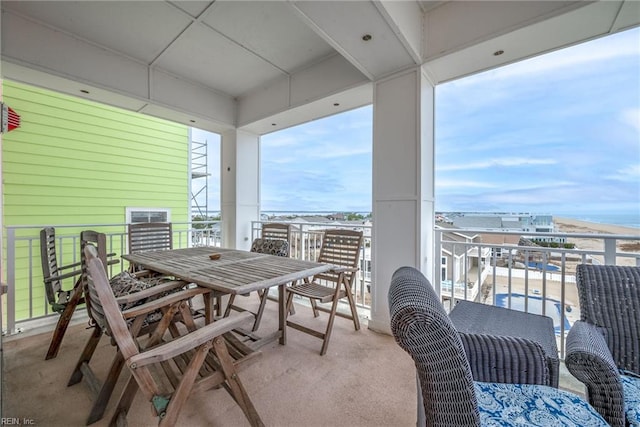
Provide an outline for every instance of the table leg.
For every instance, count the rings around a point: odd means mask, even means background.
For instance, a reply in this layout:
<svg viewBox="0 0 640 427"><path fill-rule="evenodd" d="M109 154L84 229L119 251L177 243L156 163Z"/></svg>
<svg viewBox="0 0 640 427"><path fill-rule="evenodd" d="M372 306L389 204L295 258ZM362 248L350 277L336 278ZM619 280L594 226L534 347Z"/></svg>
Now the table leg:
<svg viewBox="0 0 640 427"><path fill-rule="evenodd" d="M278 285L278 296L279 294L278 303L279 326L280 332L280 338L279 343L282 345L286 345L286 301L287 297L286 284Z"/></svg>

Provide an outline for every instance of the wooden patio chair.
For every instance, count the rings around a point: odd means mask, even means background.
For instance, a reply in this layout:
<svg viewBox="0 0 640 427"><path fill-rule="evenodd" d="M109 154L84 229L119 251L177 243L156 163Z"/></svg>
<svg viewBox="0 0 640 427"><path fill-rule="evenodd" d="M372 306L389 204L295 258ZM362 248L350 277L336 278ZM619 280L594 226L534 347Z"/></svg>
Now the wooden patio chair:
<svg viewBox="0 0 640 427"><path fill-rule="evenodd" d="M128 224L128 249L129 253L135 253L158 250L169 250L173 248L173 236L171 223L156 222L154 223L132 223ZM140 269L133 265L130 268L132 272Z"/></svg>
<svg viewBox="0 0 640 427"><path fill-rule="evenodd" d="M264 426L240 380L222 335L238 327L252 315L245 313L216 321L201 328L189 327L187 333L163 343L164 333L173 324L174 313L178 312L189 318L190 311L183 296L194 290L172 294L145 304L122 311L111 290L104 268L95 248L89 244L84 250L88 266L88 297L97 323L110 332L115 341L124 361L132 375L128 381L111 420L111 425L126 425L126 416L138 389L151 404L153 413L158 415L158 426L175 426L181 410L192 391L204 391L223 386L241 408L252 426ZM134 317L134 326L141 317L160 308L164 315L144 347L135 340L126 320Z"/></svg>
<svg viewBox="0 0 640 427"><path fill-rule="evenodd" d="M325 231L317 262L332 264L338 266L334 270L316 275L312 279L288 288L287 313L292 306L294 295L309 298L315 317L319 316L319 310L330 314L325 332L320 332L298 323L287 320L287 325L323 340L323 343L320 354L324 355L327 350L335 316L344 317L353 320L355 329L359 331L360 325L352 289L358 269L359 258L363 239L363 231L333 229ZM338 303L342 298L347 298L352 314L345 314L337 311ZM318 305L318 303L328 303L332 303L331 309Z"/></svg>
<svg viewBox="0 0 640 427"><path fill-rule="evenodd" d="M111 396L124 365L124 360L121 353L118 349L110 367L107 377L102 381L97 377L90 365L92 357L101 338L105 333L110 336L110 331L106 329L104 324L98 321L100 314L91 304L91 300L86 298L88 312L93 332L89 338L70 378L67 385L71 386L85 379L94 396L94 402L87 420L87 426L101 419ZM143 280L139 276L124 272L112 279L109 286L112 293L123 307L131 307L162 296L168 293L184 288L188 283L180 281L171 281L161 277L149 277ZM81 282L86 296L88 291L88 265L84 249L88 246L95 248L95 257L99 258L104 269L105 277L107 273L108 257L106 249L106 234L88 230L81 233L81 265L82 269ZM158 323L159 313L137 317L128 317L130 332L134 337L150 332ZM192 296L207 291L199 289L195 289L186 295Z"/></svg>
<svg viewBox="0 0 640 427"><path fill-rule="evenodd" d="M251 252L271 254L271 255L287 257L289 252L288 240L265 238L256 238L252 243ZM260 302L259 308L255 313L251 312L255 318L252 329L252 333L258 330L265 307L268 294L268 289L258 291ZM228 317L231 310L243 312L248 310L234 304L236 295L231 294L223 317ZM242 296L249 296L249 294L245 294Z"/></svg>
<svg viewBox="0 0 640 427"><path fill-rule="evenodd" d="M43 278L47 300L52 310L60 314L45 359L48 360L56 357L62 341L76 307L84 302L81 283L79 279L75 281L73 288L67 290L63 289L63 283L65 279L80 277L81 273L80 262L64 265L58 265L55 231L54 227L45 227L40 232L40 243Z"/></svg>
<svg viewBox="0 0 640 427"><path fill-rule="evenodd" d="M291 225L283 223L266 223L262 225L261 238L264 239L285 240L288 244L288 251L286 256L290 256L291 246L292 248L291 233Z"/></svg>

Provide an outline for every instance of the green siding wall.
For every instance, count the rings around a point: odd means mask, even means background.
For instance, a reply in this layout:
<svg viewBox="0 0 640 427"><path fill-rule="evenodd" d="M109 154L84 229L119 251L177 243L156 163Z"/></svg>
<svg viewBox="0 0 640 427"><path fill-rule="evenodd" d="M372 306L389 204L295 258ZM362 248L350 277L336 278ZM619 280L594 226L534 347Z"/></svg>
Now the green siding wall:
<svg viewBox="0 0 640 427"><path fill-rule="evenodd" d="M189 151L188 130L186 126L34 87L5 80L3 86L4 101L21 116L21 127L3 136L2 145L4 212L4 226L33 225L39 228L17 230L18 237L36 236L42 225L89 224L122 224L126 222L125 207L170 208L172 223L189 221ZM44 291L41 276L38 241L34 246L25 240L19 241L16 253L16 319L34 317L44 313ZM28 313L30 291L33 295L34 312ZM63 234L79 234L80 229L64 229ZM60 248L75 254L76 247ZM30 269L34 274L31 285L28 280ZM122 231L111 228L104 232Z"/></svg>

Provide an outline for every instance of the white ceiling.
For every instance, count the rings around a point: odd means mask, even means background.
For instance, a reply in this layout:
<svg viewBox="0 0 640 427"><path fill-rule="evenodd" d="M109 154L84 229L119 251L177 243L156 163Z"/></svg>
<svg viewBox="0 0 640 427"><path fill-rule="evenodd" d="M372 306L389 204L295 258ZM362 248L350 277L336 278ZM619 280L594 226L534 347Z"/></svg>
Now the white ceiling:
<svg viewBox="0 0 640 427"><path fill-rule="evenodd" d="M2 1L2 77L34 84L215 131L237 127L262 133L371 102L371 82L412 67L421 66L435 84L637 25L640 21L640 1L415 1L411 0L309 1ZM499 48L506 52L499 57L492 54Z"/></svg>

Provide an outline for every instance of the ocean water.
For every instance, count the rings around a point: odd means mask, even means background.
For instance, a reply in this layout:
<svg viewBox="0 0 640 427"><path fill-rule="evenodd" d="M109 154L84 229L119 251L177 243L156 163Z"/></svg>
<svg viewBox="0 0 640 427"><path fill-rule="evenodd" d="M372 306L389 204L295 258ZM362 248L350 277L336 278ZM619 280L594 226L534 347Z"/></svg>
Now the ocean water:
<svg viewBox="0 0 640 427"><path fill-rule="evenodd" d="M557 214L557 216L571 218L579 220L602 224L621 225L619 226L631 227L640 229L640 210L636 213L587 213L583 214L569 213Z"/></svg>

